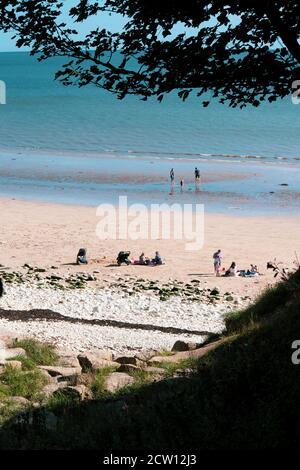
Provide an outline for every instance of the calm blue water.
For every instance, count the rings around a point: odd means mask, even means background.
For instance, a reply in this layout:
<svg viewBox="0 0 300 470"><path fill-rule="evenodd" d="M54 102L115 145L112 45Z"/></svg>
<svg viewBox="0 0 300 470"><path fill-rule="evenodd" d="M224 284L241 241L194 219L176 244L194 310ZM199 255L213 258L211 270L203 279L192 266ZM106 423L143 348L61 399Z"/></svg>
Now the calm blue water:
<svg viewBox="0 0 300 470"><path fill-rule="evenodd" d="M201 106L200 101L194 98L183 103L175 96L168 96L162 105L154 101L143 102L132 96L123 101L118 100L110 94L91 86L84 89L63 86L53 80L54 73L62 62L60 58L40 63L26 53L0 53L0 79L7 83L7 105L0 107L0 148L4 150L27 149L37 149L102 153L109 151L124 153L131 151L162 154L175 153L253 155L269 157L300 157L300 106L293 105L289 99L282 102L255 109L236 110L214 103L204 110Z"/></svg>
<svg viewBox="0 0 300 470"><path fill-rule="evenodd" d="M205 110L198 99L192 98L183 103L175 96L168 96L161 104L154 100L144 102L133 96L121 101L110 94L92 86L80 89L73 87L65 87L54 81L54 73L62 62L59 58L40 63L26 53L0 53L0 80L5 80L7 87L7 105L0 107L0 195L55 200L63 202L95 203L95 192L101 199L109 199L113 192L116 197L121 191L134 194L136 198L168 199L170 195L165 180L170 166L175 166L176 176L186 179L186 199L195 200L192 183L193 169L196 163L208 175L202 196L216 210L224 208L220 201L216 202L214 196L220 194L228 203L226 207L230 207L243 199L250 201L248 207L263 195L275 192L277 199L285 200L285 207L298 211L298 200L300 156L300 106L293 105L290 99L256 109L232 110L215 102ZM249 173L249 179L230 180L230 175ZM221 173L225 177L213 182L213 174ZM287 183L290 187L281 187L280 183ZM270 207L278 206L271 201ZM244 156L261 157L251 159Z"/></svg>

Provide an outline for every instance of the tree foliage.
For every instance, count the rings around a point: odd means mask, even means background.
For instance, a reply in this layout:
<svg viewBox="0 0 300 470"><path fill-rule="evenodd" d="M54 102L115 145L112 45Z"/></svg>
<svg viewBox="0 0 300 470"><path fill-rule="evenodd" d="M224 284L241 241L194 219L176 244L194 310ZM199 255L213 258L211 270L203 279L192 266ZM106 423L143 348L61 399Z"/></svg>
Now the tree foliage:
<svg viewBox="0 0 300 470"><path fill-rule="evenodd" d="M0 29L6 32L14 31L17 47L26 46L42 60L56 56L66 57L66 63L55 75L65 85L73 84L84 86L91 83L115 94L121 99L130 94L138 95L145 100L152 95L162 100L165 94L175 90L184 101L193 91L200 97L204 106L208 105L211 97L216 98L222 103L226 102L233 107L251 105L257 106L264 100L271 102L290 94L292 82L300 78L300 9L299 2L288 0L224 0L105 0L99 1L77 0L69 10L68 24L61 21L63 2L56 0L12 0L0 2ZM113 33L102 27L89 31L84 38L78 34L78 26L94 16L101 22L103 12L120 15L127 20L121 31Z"/></svg>

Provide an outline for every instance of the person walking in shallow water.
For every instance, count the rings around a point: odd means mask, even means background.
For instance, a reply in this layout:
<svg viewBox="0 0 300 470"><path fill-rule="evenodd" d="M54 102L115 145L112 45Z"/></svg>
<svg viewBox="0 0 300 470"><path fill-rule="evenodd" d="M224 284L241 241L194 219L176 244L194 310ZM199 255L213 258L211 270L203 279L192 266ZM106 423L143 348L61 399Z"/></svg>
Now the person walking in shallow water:
<svg viewBox="0 0 300 470"><path fill-rule="evenodd" d="M183 191L184 185L184 181L182 178L180 181L180 189L182 193Z"/></svg>
<svg viewBox="0 0 300 470"><path fill-rule="evenodd" d="M200 188L200 172L198 168L196 167L194 172L195 178L195 182L196 190L197 192Z"/></svg>
<svg viewBox="0 0 300 470"><path fill-rule="evenodd" d="M175 175L173 167L170 171L170 176L171 184L172 184L174 183Z"/></svg>

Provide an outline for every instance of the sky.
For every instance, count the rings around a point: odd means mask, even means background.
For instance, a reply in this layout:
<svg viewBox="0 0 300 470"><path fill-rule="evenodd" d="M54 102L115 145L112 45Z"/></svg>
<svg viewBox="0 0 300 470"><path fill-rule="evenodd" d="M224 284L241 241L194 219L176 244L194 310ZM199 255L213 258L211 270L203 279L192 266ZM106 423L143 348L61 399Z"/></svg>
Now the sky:
<svg viewBox="0 0 300 470"><path fill-rule="evenodd" d="M114 32L121 30L126 20L119 15L110 15L106 13L102 13L96 17L93 17L81 24L76 24L75 28L78 29L81 35L84 36L92 29L101 26L106 28L111 31ZM0 31L0 52L6 52L26 50L26 48L22 49L17 48L13 40L12 39L13 33L9 34L5 34ZM68 15L68 11L73 5L78 3L78 1L72 0L65 0L64 10L62 16L62 21L68 23L69 21Z"/></svg>

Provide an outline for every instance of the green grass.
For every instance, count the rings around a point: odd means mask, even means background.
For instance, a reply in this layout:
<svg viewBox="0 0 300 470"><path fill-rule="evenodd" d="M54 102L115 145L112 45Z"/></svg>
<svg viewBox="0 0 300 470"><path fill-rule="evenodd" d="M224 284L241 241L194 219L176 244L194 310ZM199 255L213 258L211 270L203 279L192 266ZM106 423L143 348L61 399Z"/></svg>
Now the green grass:
<svg viewBox="0 0 300 470"><path fill-rule="evenodd" d="M184 360L173 363L171 362L162 362L158 364L156 366L165 370L165 377L169 378L173 376L178 369L191 369L195 368L198 362L198 360L193 358L189 358Z"/></svg>
<svg viewBox="0 0 300 470"><path fill-rule="evenodd" d="M21 396L30 400L38 397L40 393L43 386L47 384L47 380L41 372L37 370L29 371L22 371L18 370L7 364L3 373L1 374L0 379L3 388L3 385L7 387L7 394L11 396Z"/></svg>
<svg viewBox="0 0 300 470"><path fill-rule="evenodd" d="M151 375L144 370L140 369L136 369L138 370L133 370L128 373L130 376L134 378L136 384L144 384L150 382L151 378Z"/></svg>
<svg viewBox="0 0 300 470"><path fill-rule="evenodd" d="M104 390L105 382L106 377L111 373L116 371L116 367L105 367L98 370L94 375L92 380L90 384L90 388L94 399L97 399L105 397L111 395L111 393Z"/></svg>
<svg viewBox="0 0 300 470"><path fill-rule="evenodd" d="M158 355L161 356L172 356L176 353L171 351L165 350L161 350Z"/></svg>
<svg viewBox="0 0 300 470"><path fill-rule="evenodd" d="M0 382L0 400L1 400L6 397L9 396L9 390L8 386Z"/></svg>
<svg viewBox="0 0 300 470"><path fill-rule="evenodd" d="M18 355L14 357L7 360L10 361L18 361L22 363L22 370L28 371L30 370L34 370L36 367L36 363L31 359L30 358L23 355Z"/></svg>
<svg viewBox="0 0 300 470"><path fill-rule="evenodd" d="M12 348L22 348L25 350L28 357L34 364L39 365L56 365L58 360L58 356L53 345L49 344L45 344L33 339L30 338L22 340L15 340L12 344Z"/></svg>
<svg viewBox="0 0 300 470"><path fill-rule="evenodd" d="M50 397L47 402L47 406L50 410L61 409L65 409L70 407L73 406L79 402L79 399L75 399L75 398L63 392L58 390L55 394Z"/></svg>

